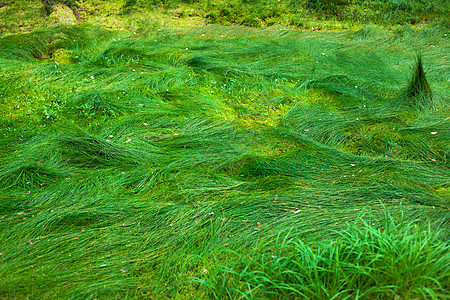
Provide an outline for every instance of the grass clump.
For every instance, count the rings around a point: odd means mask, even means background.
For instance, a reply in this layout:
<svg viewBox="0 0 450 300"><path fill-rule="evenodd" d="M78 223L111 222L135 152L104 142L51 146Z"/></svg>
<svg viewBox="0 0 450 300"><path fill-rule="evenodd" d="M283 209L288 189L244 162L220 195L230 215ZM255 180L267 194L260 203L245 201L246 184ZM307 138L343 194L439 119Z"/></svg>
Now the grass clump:
<svg viewBox="0 0 450 300"><path fill-rule="evenodd" d="M435 103L434 104L433 94L430 85L427 81L423 66L422 60L422 56L418 54L416 65L414 69L412 77L408 87L406 91L406 97L409 105L419 109L433 108Z"/></svg>
<svg viewBox="0 0 450 300"><path fill-rule="evenodd" d="M274 242L264 243L255 249L243 255L235 254L235 259L225 265L218 263L210 270L204 270L204 276L190 280L200 283L202 288L206 289L210 298L248 299L257 298L286 299L295 299L299 297L311 299L360 298L386 298L400 297L406 299L417 298L438 298L448 296L449 273L447 266L450 262L449 245L440 234L432 231L429 226L420 222L405 222L401 216L386 215L383 225L379 227L373 226L368 218L358 218L353 224L348 224L344 230L336 233L336 238L330 242L317 241L306 242L288 235L278 235Z"/></svg>

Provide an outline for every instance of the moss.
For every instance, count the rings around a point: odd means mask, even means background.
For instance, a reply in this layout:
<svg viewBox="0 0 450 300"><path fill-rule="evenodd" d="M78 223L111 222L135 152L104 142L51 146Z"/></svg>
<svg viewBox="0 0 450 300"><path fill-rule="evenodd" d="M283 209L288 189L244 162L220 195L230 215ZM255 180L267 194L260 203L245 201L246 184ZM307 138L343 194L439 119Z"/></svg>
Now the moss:
<svg viewBox="0 0 450 300"><path fill-rule="evenodd" d="M48 22L52 23L68 25L75 25L77 22L76 18L72 10L68 7L64 5L54 5L51 13L48 18Z"/></svg>
<svg viewBox="0 0 450 300"><path fill-rule="evenodd" d="M52 59L59 64L68 64L72 62L72 60L73 56L69 50L65 49L59 49L55 51L52 56Z"/></svg>

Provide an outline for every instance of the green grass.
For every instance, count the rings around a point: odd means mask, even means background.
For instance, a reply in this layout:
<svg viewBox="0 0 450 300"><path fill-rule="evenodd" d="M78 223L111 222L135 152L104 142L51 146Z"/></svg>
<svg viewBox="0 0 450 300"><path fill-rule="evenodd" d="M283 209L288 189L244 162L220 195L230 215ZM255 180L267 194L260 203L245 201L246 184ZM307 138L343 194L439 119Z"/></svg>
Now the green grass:
<svg viewBox="0 0 450 300"><path fill-rule="evenodd" d="M192 29L148 29L143 35L86 26L55 27L26 34L2 36L0 47L0 202L0 298L64 298L87 299L113 298L290 299L382 299L449 298L448 249L449 66L447 32L440 27L391 31L372 26L358 31L326 32L287 31L280 27L257 29L240 26L226 27L215 25ZM432 96L432 105L413 106L408 92L417 63L415 54L421 52L421 62Z"/></svg>
<svg viewBox="0 0 450 300"><path fill-rule="evenodd" d="M204 0L123 0L114 1L98 0L1 0L0 5L0 34L23 33L39 29L47 29L56 24L77 25L94 24L109 29L140 33L155 29L172 28L197 28L206 24L243 25L257 28L262 27L281 26L285 28L295 28L300 30L325 31L355 30L362 29L367 25L373 25L399 29L405 26L412 26L420 28L437 26L448 30L450 25L448 15L449 5L447 0L311 0L263 0L259 1L247 0L222 0L218 1Z"/></svg>
<svg viewBox="0 0 450 300"><path fill-rule="evenodd" d="M341 232L336 232L337 238L329 242L315 242L308 244L298 238L292 238L288 234L278 235L275 243L261 243L245 257L233 252L227 254L235 257L234 261L225 265L218 264L211 270L204 269L204 275L190 279L203 285L208 290L210 298L221 299L233 299L252 298L258 295L269 299L286 299L299 297L307 299L333 299L376 298L382 295L389 298L397 296L407 299L418 297L424 299L448 296L442 282L448 283L448 273L447 266L449 262L448 244L443 244L429 228L413 223L406 223L401 216L393 217L386 214L384 224L378 229L361 218Z"/></svg>

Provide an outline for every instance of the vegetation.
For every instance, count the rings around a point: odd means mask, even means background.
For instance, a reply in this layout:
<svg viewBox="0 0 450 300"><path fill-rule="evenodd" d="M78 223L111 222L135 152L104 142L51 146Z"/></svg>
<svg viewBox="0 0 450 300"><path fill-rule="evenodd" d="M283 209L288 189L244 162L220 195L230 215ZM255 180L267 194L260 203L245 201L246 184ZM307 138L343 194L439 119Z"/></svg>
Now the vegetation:
<svg viewBox="0 0 450 300"><path fill-rule="evenodd" d="M411 105L415 106L419 108L428 108L433 106L433 97L431 88L427 80L423 67L422 59L420 55L417 58L417 65L414 72L412 79L408 87L406 94L407 99L410 99Z"/></svg>
<svg viewBox="0 0 450 300"><path fill-rule="evenodd" d="M20 1L3 1L0 22L7 24L0 39L0 247L0 299L115 299L229 299L444 299L449 297L449 132L449 75L447 31L443 19L439 23L400 27L351 25L351 31L288 30L283 20L289 19L294 8L306 9L311 24L327 24L319 19L322 13L335 29L351 21L341 13L360 1L331 1L279 2L280 7L292 7L278 16L273 27L255 8L278 4L270 1L203 2L193 1L77 1L71 7L67 1L49 1L52 10L46 18L41 3L23 1L32 9L20 12L21 16L38 12L41 18L22 18L22 27L9 23ZM254 8L255 14L245 16L251 26L195 25L209 13L216 15L216 24L234 18L233 5ZM79 12L75 20L60 16L61 5ZM193 7L210 7L203 15L188 17ZM144 22L143 14L156 6L163 10ZM170 18L154 21L169 10L181 24L174 24ZM428 19L441 7L436 7L424 11ZM411 9L423 2L409 1ZM377 2L365 1L369 8Z"/></svg>
<svg viewBox="0 0 450 300"><path fill-rule="evenodd" d="M71 25L93 23L109 29L124 29L134 33L156 28L178 27L198 27L206 24L241 25L256 27L269 27L274 25L305 30L326 30L361 29L366 25L384 26L389 28L407 26L424 27L430 24L449 30L449 3L445 0L350 0L265 0L261 1L247 0L221 0L217 1L205 0L122 0L115 1L94 0L0 0L0 33L18 33L47 28L63 20L70 20Z"/></svg>

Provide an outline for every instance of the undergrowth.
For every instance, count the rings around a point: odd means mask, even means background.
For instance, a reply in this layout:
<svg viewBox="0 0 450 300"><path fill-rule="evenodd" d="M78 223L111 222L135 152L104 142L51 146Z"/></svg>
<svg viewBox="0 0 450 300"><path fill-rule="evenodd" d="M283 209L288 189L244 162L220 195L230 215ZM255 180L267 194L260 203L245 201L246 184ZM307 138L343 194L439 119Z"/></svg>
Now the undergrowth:
<svg viewBox="0 0 450 300"><path fill-rule="evenodd" d="M221 0L217 1L203 0L122 0L114 1L92 0L1 0L0 5L0 34L19 33L29 32L33 30L50 28L56 24L67 24L76 25L96 24L109 29L118 29L133 32L142 32L159 28L175 27L194 28L207 24L242 25L256 28L261 27L279 26L304 30L324 31L363 28L362 24L382 26L397 29L405 26L449 28L448 1L444 0L382 0L291 0L287 1L269 0L259 1L237 0Z"/></svg>

